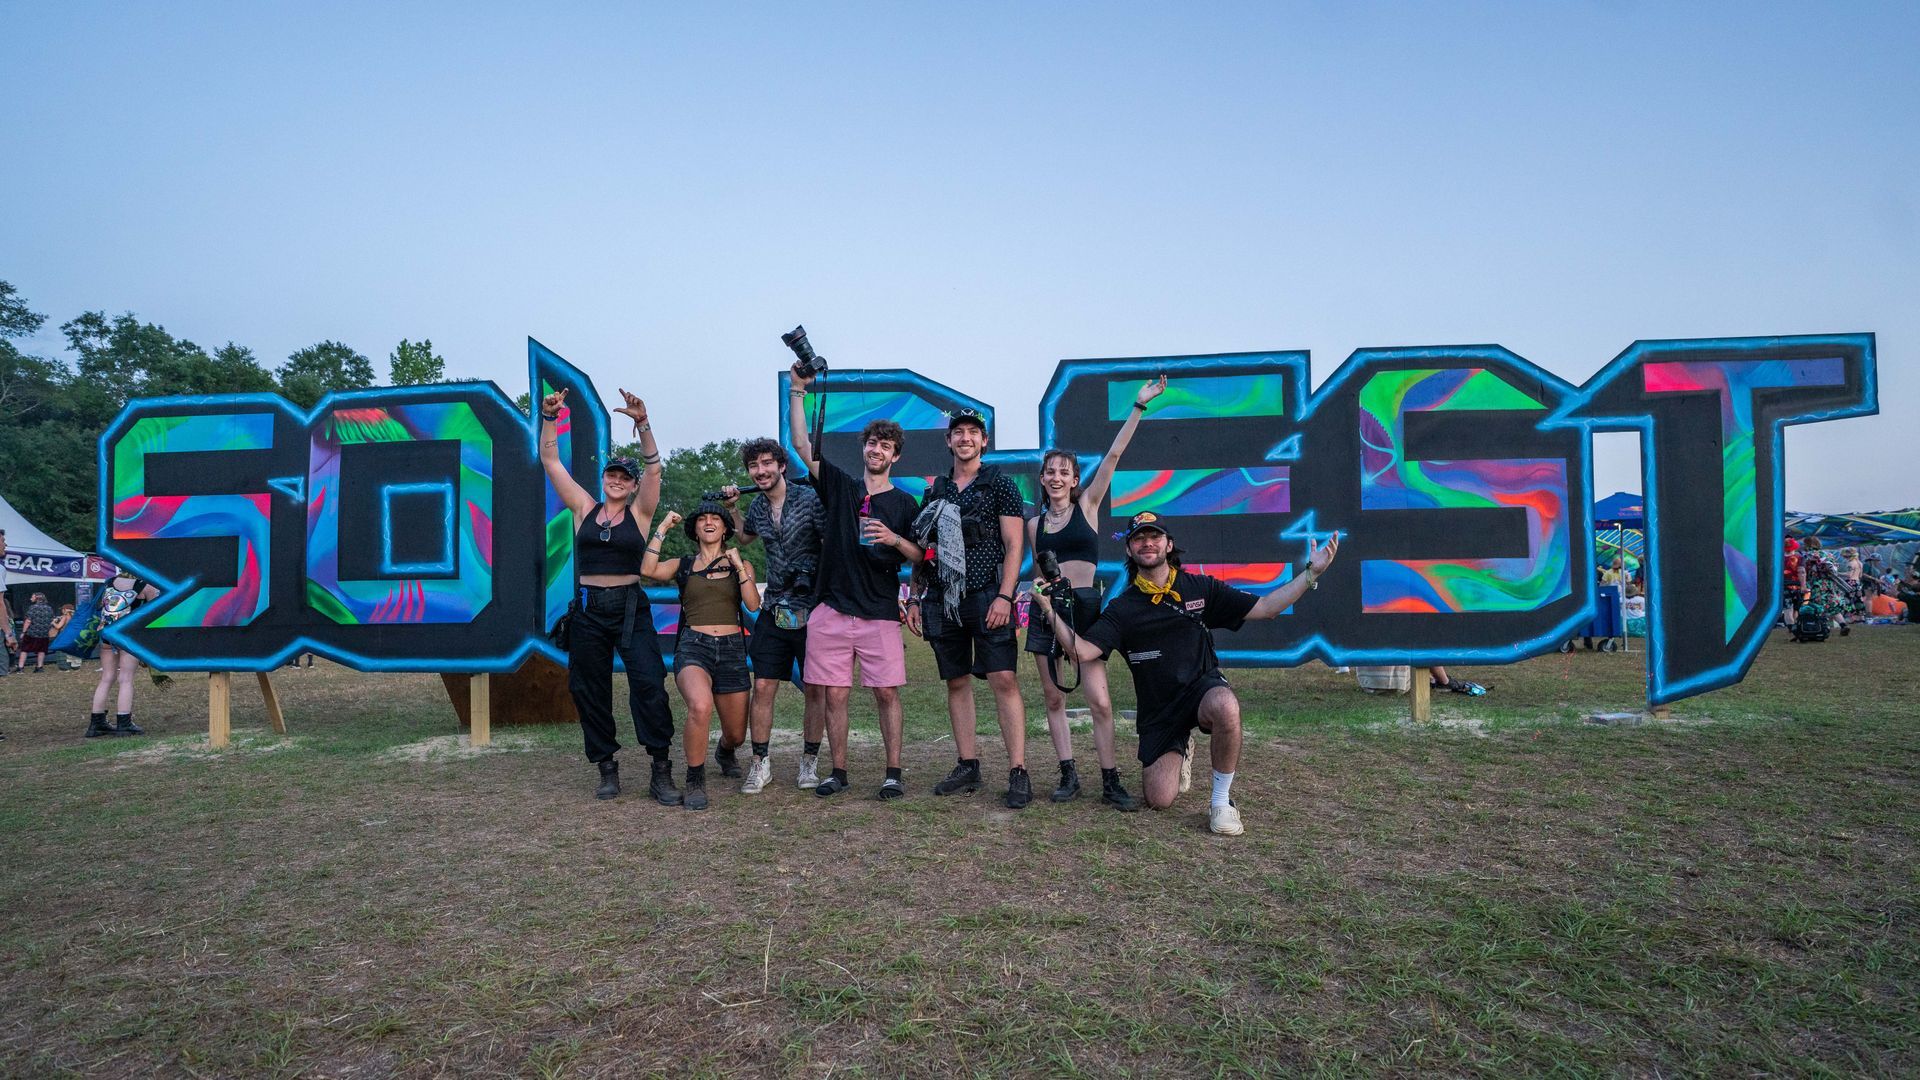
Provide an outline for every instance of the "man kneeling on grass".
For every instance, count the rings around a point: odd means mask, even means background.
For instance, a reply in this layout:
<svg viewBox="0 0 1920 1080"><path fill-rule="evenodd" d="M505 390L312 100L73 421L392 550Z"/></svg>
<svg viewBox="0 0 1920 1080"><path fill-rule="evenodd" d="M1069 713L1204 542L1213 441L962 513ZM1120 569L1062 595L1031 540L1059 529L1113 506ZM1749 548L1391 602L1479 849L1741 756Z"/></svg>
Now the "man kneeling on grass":
<svg viewBox="0 0 1920 1080"><path fill-rule="evenodd" d="M1093 662L1119 649L1134 679L1138 708L1139 750L1146 800L1153 809L1166 809L1186 786L1194 727L1209 733L1212 779L1209 825L1212 832L1237 836L1245 830L1230 793L1240 746L1239 702L1220 669L1211 631L1215 629L1235 630L1247 620L1272 619L1295 603L1331 565L1338 548L1337 534L1323 546L1310 541L1308 567L1274 592L1257 598L1211 577L1181 570L1178 550L1154 513L1133 516L1126 534L1128 584L1078 638L1048 603L1034 606L1051 618L1056 639L1083 662ZM1046 582L1035 582L1035 593L1045 595Z"/></svg>

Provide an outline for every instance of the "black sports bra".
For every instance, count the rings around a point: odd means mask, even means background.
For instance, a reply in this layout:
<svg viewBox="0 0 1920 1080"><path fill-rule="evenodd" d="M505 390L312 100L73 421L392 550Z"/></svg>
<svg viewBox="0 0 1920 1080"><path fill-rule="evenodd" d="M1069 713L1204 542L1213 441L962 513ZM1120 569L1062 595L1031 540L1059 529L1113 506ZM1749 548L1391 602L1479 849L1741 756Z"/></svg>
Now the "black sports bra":
<svg viewBox="0 0 1920 1080"><path fill-rule="evenodd" d="M1036 523L1035 553L1052 551L1060 562L1079 561L1098 563L1098 536L1080 508L1075 505L1065 526L1056 532L1049 533L1045 527L1046 521L1044 508Z"/></svg>
<svg viewBox="0 0 1920 1080"><path fill-rule="evenodd" d="M576 533L575 553L576 575L594 575L625 576L639 574L645 547L645 541L630 506L619 522L611 526L603 526L596 520L604 504L596 504L594 511L585 518ZM603 532L607 533L607 539L601 539Z"/></svg>

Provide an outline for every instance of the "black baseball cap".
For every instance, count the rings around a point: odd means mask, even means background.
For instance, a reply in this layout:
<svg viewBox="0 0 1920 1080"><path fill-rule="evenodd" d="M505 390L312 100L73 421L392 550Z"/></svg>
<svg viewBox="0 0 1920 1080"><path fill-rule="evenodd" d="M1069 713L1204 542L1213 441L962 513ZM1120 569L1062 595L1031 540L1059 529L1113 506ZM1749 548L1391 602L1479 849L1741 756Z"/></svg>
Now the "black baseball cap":
<svg viewBox="0 0 1920 1080"><path fill-rule="evenodd" d="M1161 522L1159 516L1151 511L1136 514L1130 519L1128 527L1124 535L1124 540L1129 541L1140 532L1149 531L1155 531L1171 539L1171 535Z"/></svg>
<svg viewBox="0 0 1920 1080"><path fill-rule="evenodd" d="M626 473L633 480L639 480L642 472L638 462L630 456L617 456L609 458L602 473L617 471Z"/></svg>
<svg viewBox="0 0 1920 1080"><path fill-rule="evenodd" d="M983 413L970 407L963 407L949 414L947 428L949 432L962 424L971 424L979 428L984 434L987 430L987 425Z"/></svg>

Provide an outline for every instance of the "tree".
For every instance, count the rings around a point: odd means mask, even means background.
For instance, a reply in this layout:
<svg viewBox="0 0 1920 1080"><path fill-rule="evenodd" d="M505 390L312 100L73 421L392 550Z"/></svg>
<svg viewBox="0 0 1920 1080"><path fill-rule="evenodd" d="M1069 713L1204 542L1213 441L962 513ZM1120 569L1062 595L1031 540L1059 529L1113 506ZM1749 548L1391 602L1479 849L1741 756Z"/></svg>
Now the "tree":
<svg viewBox="0 0 1920 1080"><path fill-rule="evenodd" d="M10 339L27 336L35 332L44 324L46 316L31 310L10 283L0 280L0 414L21 422L44 407L49 397L56 393L64 370L58 363L20 352Z"/></svg>
<svg viewBox="0 0 1920 1080"><path fill-rule="evenodd" d="M730 438L695 448L681 448L667 454L663 467L661 499L655 519L656 525L669 509L689 516L702 503L702 494L745 479L745 471L740 462L741 439ZM677 527L663 544L662 555L669 558L692 554L694 546ZM764 552L758 544L743 550L763 582L765 578ZM637 461L641 455L638 443L614 446L610 454L631 456ZM744 501L739 504L743 512L748 504Z"/></svg>
<svg viewBox="0 0 1920 1080"><path fill-rule="evenodd" d="M390 382L396 386L430 384L444 381L445 359L434 352L430 338L415 343L403 338L390 355Z"/></svg>
<svg viewBox="0 0 1920 1080"><path fill-rule="evenodd" d="M370 387L376 380L371 360L342 343L329 340L295 351L277 371L282 394L299 406L310 409L329 393Z"/></svg>
<svg viewBox="0 0 1920 1080"><path fill-rule="evenodd" d="M5 281L0 281L0 339L12 339L26 336L38 331L45 321L46 315L31 311L14 286Z"/></svg>

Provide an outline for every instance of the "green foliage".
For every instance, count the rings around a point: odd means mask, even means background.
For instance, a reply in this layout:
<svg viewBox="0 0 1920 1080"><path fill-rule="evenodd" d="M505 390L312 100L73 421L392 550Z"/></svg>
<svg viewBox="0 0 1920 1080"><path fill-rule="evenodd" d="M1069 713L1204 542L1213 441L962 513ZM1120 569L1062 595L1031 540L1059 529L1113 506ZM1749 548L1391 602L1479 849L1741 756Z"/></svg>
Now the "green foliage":
<svg viewBox="0 0 1920 1080"><path fill-rule="evenodd" d="M376 378L372 363L367 357L336 341L328 340L297 351L290 355L278 372L281 393L302 408L311 408L329 392L359 389L374 385Z"/></svg>
<svg viewBox="0 0 1920 1080"><path fill-rule="evenodd" d="M430 338L416 343L403 338L389 356L391 384L397 386L439 383L445 380L445 359L434 352Z"/></svg>
<svg viewBox="0 0 1920 1080"><path fill-rule="evenodd" d="M669 453L663 463L662 492L655 525L670 510L689 515L700 505L702 494L745 479L745 471L740 462L741 439L731 438L692 448L683 448ZM669 558L690 554L694 547L677 527L662 547L662 556ZM758 543L743 549L763 581L765 572L764 552ZM637 442L615 447L611 453L640 459L641 453ZM743 496L739 508L744 511L751 496Z"/></svg>
<svg viewBox="0 0 1920 1080"><path fill-rule="evenodd" d="M158 324L144 323L129 312L109 320L101 311L85 312L61 327L78 361L69 399L76 415L89 422L104 423L131 398L172 395L254 392L274 389L274 381L246 348L230 343L211 355L192 341L174 337Z"/></svg>

